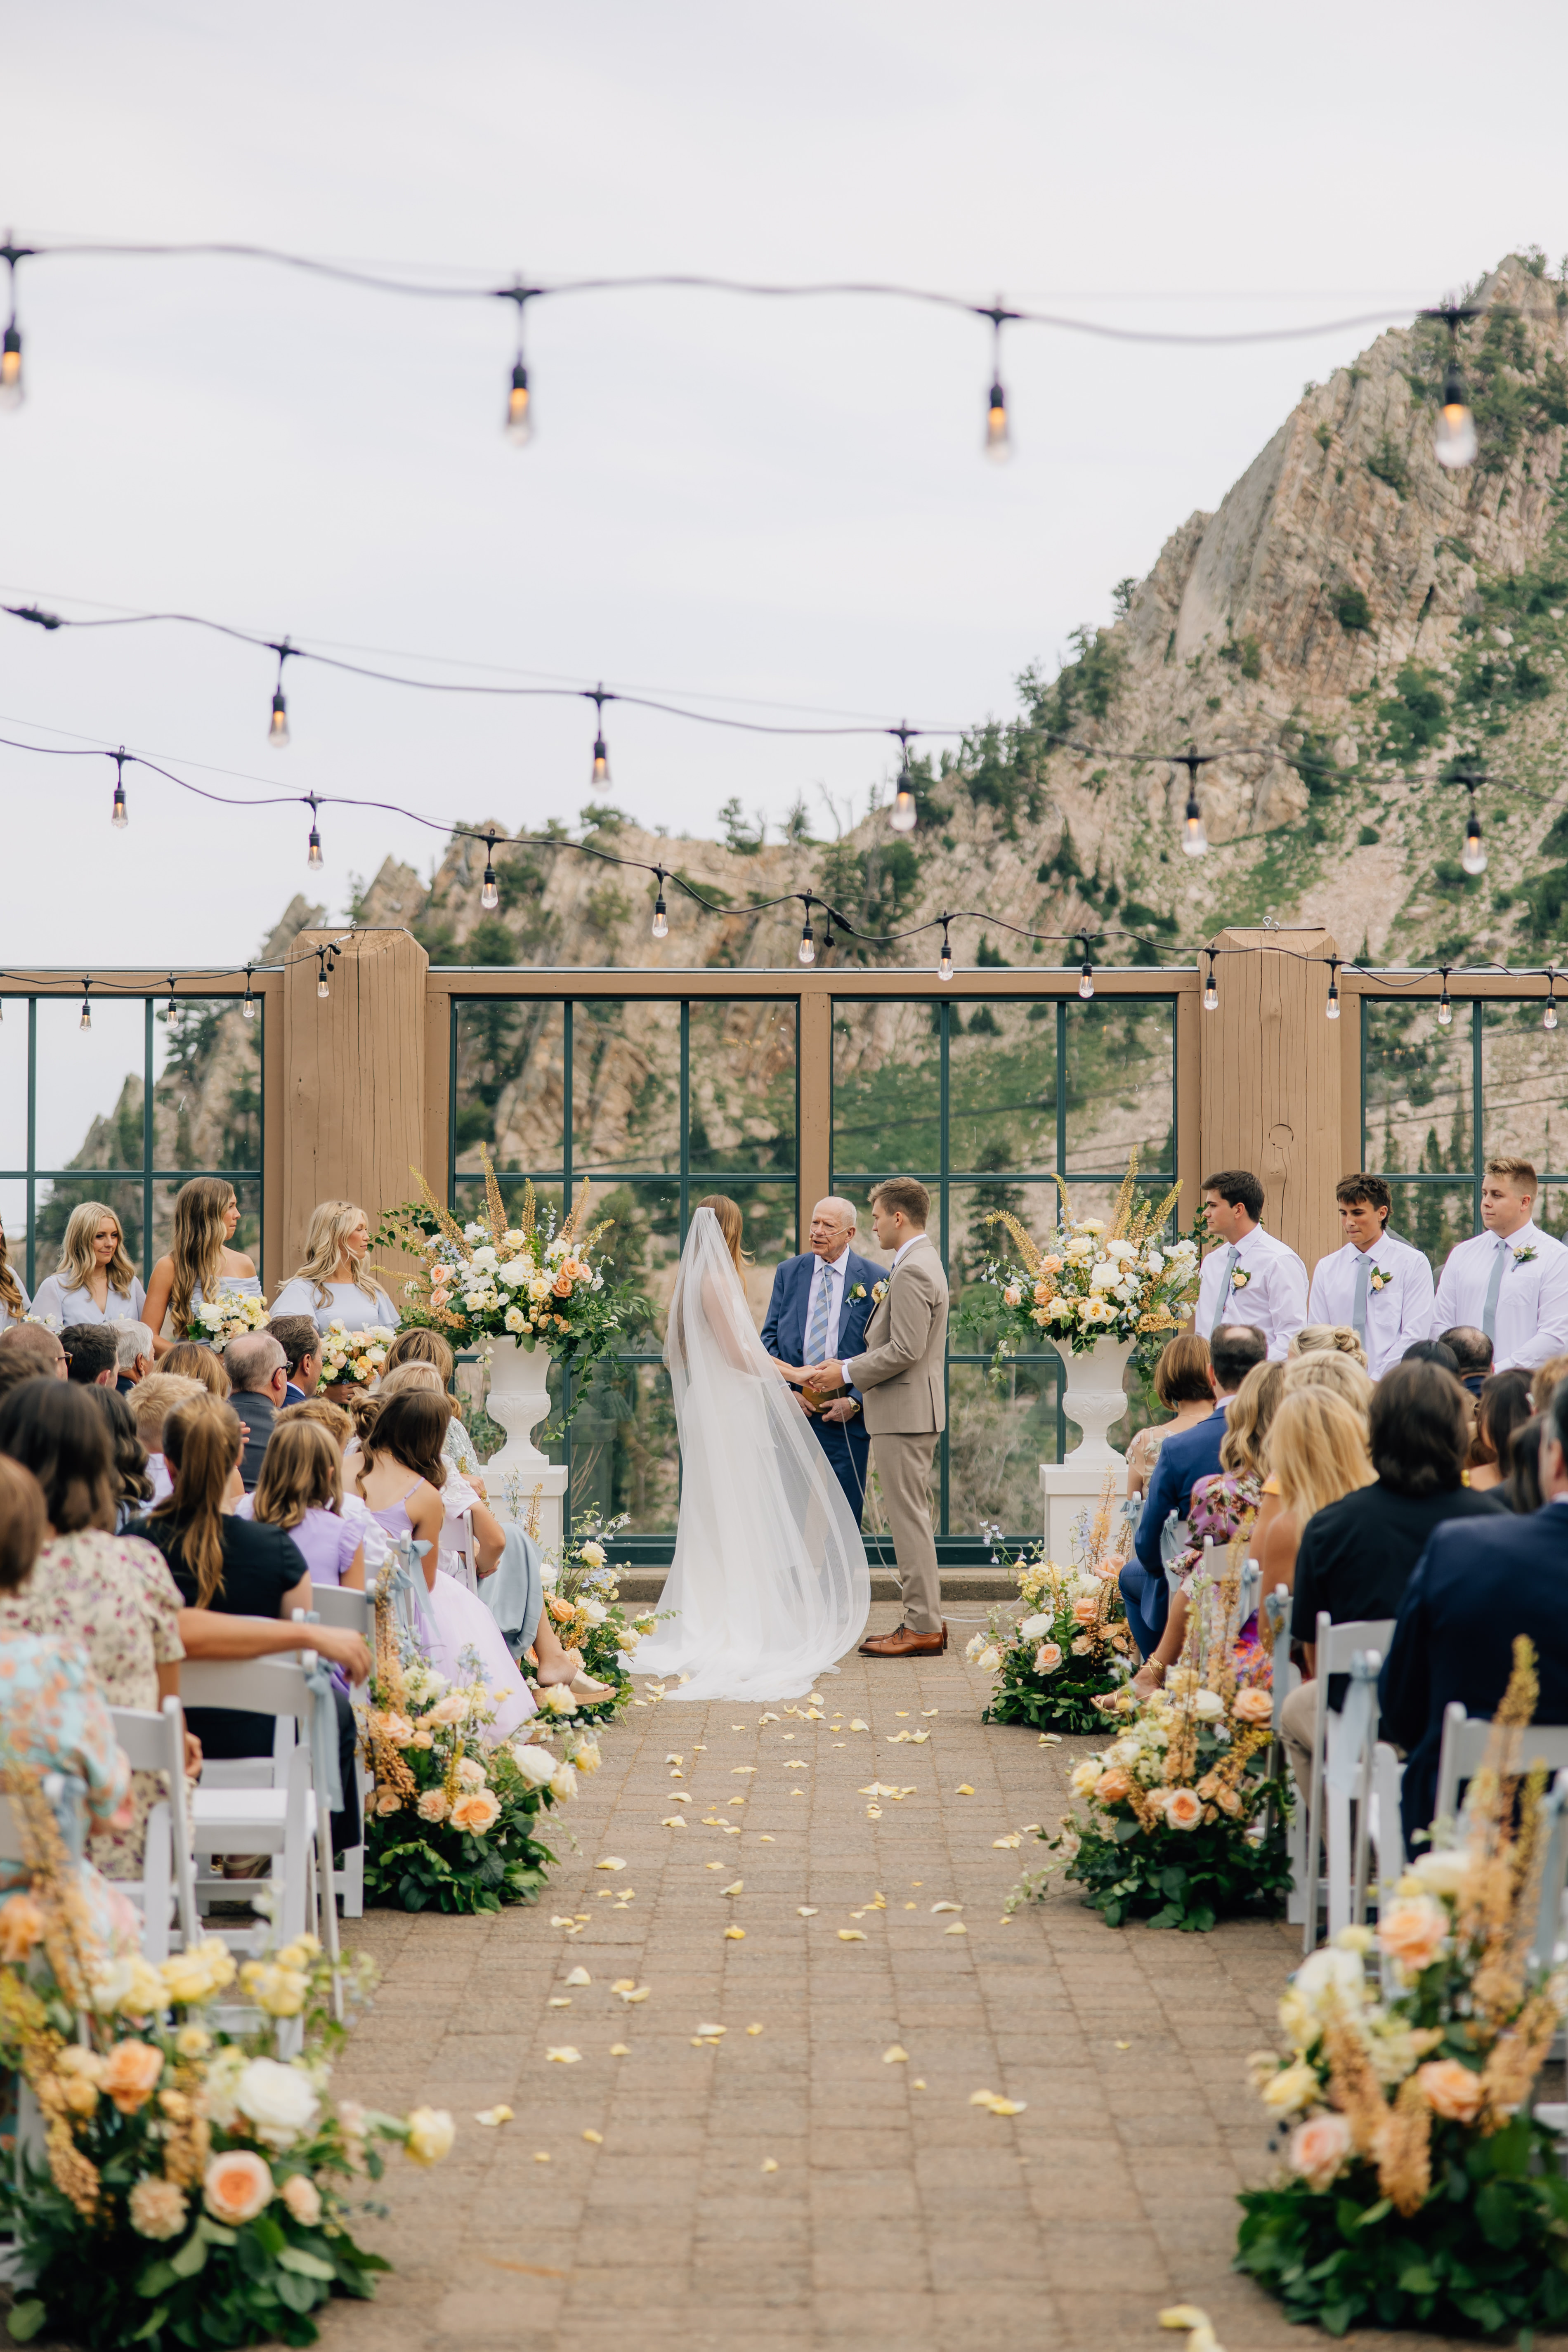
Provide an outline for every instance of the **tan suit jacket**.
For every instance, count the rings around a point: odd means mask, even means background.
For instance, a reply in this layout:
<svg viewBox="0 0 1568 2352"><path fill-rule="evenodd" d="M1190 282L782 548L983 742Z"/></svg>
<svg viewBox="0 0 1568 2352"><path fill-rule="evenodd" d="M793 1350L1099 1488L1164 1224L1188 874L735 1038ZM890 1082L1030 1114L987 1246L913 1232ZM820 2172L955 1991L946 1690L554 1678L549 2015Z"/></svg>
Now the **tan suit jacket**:
<svg viewBox="0 0 1568 2352"><path fill-rule="evenodd" d="M846 1377L862 1395L865 1425L870 1436L939 1433L945 1427L944 1349L949 1305L948 1285L936 1247L928 1237L913 1245L888 1278L888 1286L867 1322L865 1351L846 1363Z"/></svg>

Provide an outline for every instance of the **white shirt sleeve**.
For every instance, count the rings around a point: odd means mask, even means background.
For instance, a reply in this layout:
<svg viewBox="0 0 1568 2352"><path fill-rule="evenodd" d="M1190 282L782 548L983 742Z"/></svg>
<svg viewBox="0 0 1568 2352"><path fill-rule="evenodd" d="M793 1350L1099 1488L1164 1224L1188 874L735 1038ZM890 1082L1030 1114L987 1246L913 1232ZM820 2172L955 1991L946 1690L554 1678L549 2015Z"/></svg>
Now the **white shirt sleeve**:
<svg viewBox="0 0 1568 2352"><path fill-rule="evenodd" d="M1534 1370L1557 1355L1568 1352L1568 1248L1552 1246L1549 1239L1542 1243L1541 1277L1538 1297L1538 1326L1535 1337L1511 1353L1510 1367Z"/></svg>
<svg viewBox="0 0 1568 2352"><path fill-rule="evenodd" d="M1409 1346L1435 1335L1434 1315L1435 1297L1434 1282L1430 1264L1423 1253L1411 1247L1403 1266L1399 1337L1400 1354Z"/></svg>
<svg viewBox="0 0 1568 2352"><path fill-rule="evenodd" d="M1289 1340L1307 1319L1308 1284L1305 1265L1298 1255L1281 1244L1270 1265L1268 1277L1268 1361L1283 1361L1288 1356Z"/></svg>

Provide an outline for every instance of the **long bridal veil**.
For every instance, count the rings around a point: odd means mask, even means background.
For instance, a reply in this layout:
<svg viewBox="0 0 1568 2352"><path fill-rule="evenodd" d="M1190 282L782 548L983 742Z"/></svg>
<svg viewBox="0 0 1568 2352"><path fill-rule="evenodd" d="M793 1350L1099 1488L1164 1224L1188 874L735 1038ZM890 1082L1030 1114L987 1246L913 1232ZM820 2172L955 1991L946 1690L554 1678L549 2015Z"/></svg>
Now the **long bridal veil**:
<svg viewBox="0 0 1568 2352"><path fill-rule="evenodd" d="M681 1499L674 1559L660 1607L670 1613L637 1652L637 1671L689 1677L668 1696L686 1699L794 1697L806 1691L862 1635L869 1608L869 1579L864 1547L848 1504L790 1387L779 1375L752 1327L741 1283L713 1211L700 1206L692 1218L670 1302L666 1348L682 1459Z"/></svg>

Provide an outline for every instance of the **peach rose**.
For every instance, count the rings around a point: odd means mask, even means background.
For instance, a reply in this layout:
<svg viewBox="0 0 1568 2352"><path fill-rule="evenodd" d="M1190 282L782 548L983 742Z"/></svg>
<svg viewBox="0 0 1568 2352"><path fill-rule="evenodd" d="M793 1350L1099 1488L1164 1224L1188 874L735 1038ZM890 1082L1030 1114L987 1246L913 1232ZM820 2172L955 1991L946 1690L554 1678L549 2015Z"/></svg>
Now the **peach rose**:
<svg viewBox="0 0 1568 2352"><path fill-rule="evenodd" d="M1088 1625L1094 1622L1101 1606L1101 1600L1100 1595L1086 1595L1079 1598L1073 1602L1072 1614L1075 1622L1081 1625Z"/></svg>
<svg viewBox="0 0 1568 2352"><path fill-rule="evenodd" d="M1034 1671L1043 1675L1054 1673L1061 1665L1063 1654L1059 1645L1053 1642L1043 1642L1037 1648L1034 1662Z"/></svg>
<svg viewBox="0 0 1568 2352"><path fill-rule="evenodd" d="M1125 1800L1131 1792L1131 1783L1129 1774L1119 1767L1112 1767L1101 1775L1093 1792L1098 1801L1108 1804Z"/></svg>
<svg viewBox="0 0 1568 2352"><path fill-rule="evenodd" d="M1017 1308L1022 1303L1022 1289L1016 1285L1009 1285L1003 1292L1004 1303L1011 1308Z"/></svg>
<svg viewBox="0 0 1568 2352"><path fill-rule="evenodd" d="M1459 2063L1450 2060L1427 2062L1416 2070L1416 2079L1431 2110L1442 2118L1466 2124L1473 2122L1482 2104L1483 2087L1480 2076Z"/></svg>
<svg viewBox="0 0 1568 2352"><path fill-rule="evenodd" d="M161 2049L132 2038L119 2042L111 2051L100 2079L102 2090L122 2115L133 2114L143 2105L158 2083L163 2071L163 2058Z"/></svg>
<svg viewBox="0 0 1568 2352"><path fill-rule="evenodd" d="M1232 1703L1232 1715L1237 1722L1251 1726L1259 1726L1271 1719L1273 1706L1271 1692L1249 1686L1237 1692Z"/></svg>
<svg viewBox="0 0 1568 2352"><path fill-rule="evenodd" d="M384 1817L401 1810L402 1800L397 1791L388 1787L384 1787L377 1791L374 1802L374 1810L378 1815Z"/></svg>
<svg viewBox="0 0 1568 2352"><path fill-rule="evenodd" d="M1172 1828L1189 1832L1197 1825L1202 1817L1203 1804L1194 1790L1184 1788L1176 1788L1166 1791L1164 1810L1167 1822Z"/></svg>
<svg viewBox="0 0 1568 2352"><path fill-rule="evenodd" d="M1327 2188L1347 2159L1352 2147L1351 2126L1345 2116L1332 2113L1317 2116L1298 2126L1290 2138L1288 2159L1291 2171L1320 2190Z"/></svg>
<svg viewBox="0 0 1568 2352"><path fill-rule="evenodd" d="M468 1701L459 1694L452 1693L443 1697L436 1706L429 1709L425 1719L427 1724L444 1727L454 1726L462 1723L468 1712Z"/></svg>
<svg viewBox="0 0 1568 2352"><path fill-rule="evenodd" d="M44 1914L35 1900L26 1894L16 1894L0 1906L0 1961L10 1963L25 1962L42 1937L45 1925Z"/></svg>
<svg viewBox="0 0 1568 2352"><path fill-rule="evenodd" d="M1065 1263L1063 1257L1058 1255L1048 1254L1042 1257L1040 1264L1042 1272L1053 1275L1061 1271Z"/></svg>
<svg viewBox="0 0 1568 2352"><path fill-rule="evenodd" d="M1048 1304L1051 1294L1050 1285L1044 1282L1037 1282L1033 1292L1034 1303L1040 1307Z"/></svg>
<svg viewBox="0 0 1568 2352"><path fill-rule="evenodd" d="M303 2173L289 2174L283 2183L279 2193L290 2214L303 2227L315 2227L321 2220L322 2209L321 2198L314 2183Z"/></svg>
<svg viewBox="0 0 1568 2352"><path fill-rule="evenodd" d="M269 2167L257 2153L238 2148L215 2158L208 2166L203 2182L207 2210L221 2223L236 2227L255 2218L273 2198L274 2185Z"/></svg>
<svg viewBox="0 0 1568 2352"><path fill-rule="evenodd" d="M552 1286L552 1296L562 1299L567 1298L572 1295L574 1285L572 1276L563 1269L557 1276Z"/></svg>
<svg viewBox="0 0 1568 2352"><path fill-rule="evenodd" d="M1449 1916L1441 1903L1423 1895L1394 1905L1384 1916L1376 1933L1379 1946L1406 1971L1419 1973L1435 1961L1449 1933Z"/></svg>
<svg viewBox="0 0 1568 2352"><path fill-rule="evenodd" d="M452 1807L450 1818L454 1826L473 1835L482 1835L489 1830L500 1817L501 1807L490 1790L479 1790L461 1797Z"/></svg>
<svg viewBox="0 0 1568 2352"><path fill-rule="evenodd" d="M425 1791L417 1800L416 1811L419 1819L427 1822L438 1823L446 1820L449 1810L448 1801L443 1790L438 1788Z"/></svg>

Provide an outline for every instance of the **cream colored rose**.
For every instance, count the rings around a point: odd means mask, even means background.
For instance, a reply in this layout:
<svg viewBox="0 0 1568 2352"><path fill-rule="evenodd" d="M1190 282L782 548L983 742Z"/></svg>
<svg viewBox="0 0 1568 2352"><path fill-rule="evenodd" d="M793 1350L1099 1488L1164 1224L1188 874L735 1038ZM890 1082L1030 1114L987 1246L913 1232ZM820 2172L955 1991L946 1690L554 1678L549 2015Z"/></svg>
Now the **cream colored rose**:
<svg viewBox="0 0 1568 2352"><path fill-rule="evenodd" d="M1225 1702L1218 1693L1206 1688L1200 1688L1192 1696L1192 1711L1198 1720L1210 1722L1222 1720L1226 1711Z"/></svg>
<svg viewBox="0 0 1568 2352"><path fill-rule="evenodd" d="M539 1706L543 1713L560 1716L575 1712L577 1702L568 1685L557 1684L546 1687L539 1693Z"/></svg>
<svg viewBox="0 0 1568 2352"><path fill-rule="evenodd" d="M468 1712L468 1701L458 1692L450 1692L441 1699L429 1711L426 1720L430 1724L444 1727L454 1727L463 1722Z"/></svg>
<svg viewBox="0 0 1568 2352"><path fill-rule="evenodd" d="M1440 1849L1424 1853L1408 1864L1407 1874L1423 1892L1438 1898L1458 1899L1469 1857L1464 1849Z"/></svg>
<svg viewBox="0 0 1568 2352"><path fill-rule="evenodd" d="M304 2227L315 2227L321 2218L322 2203L320 2192L312 2180L303 2174L295 2173L289 2176L282 2184L279 2194L292 2217Z"/></svg>
<svg viewBox="0 0 1568 2352"><path fill-rule="evenodd" d="M566 1801L574 1798L577 1792L577 1777L574 1768L569 1763L563 1763L553 1775L549 1784L552 1794L558 1801Z"/></svg>
<svg viewBox="0 0 1568 2352"><path fill-rule="evenodd" d="M215 2219L229 2226L237 2226L255 2219L271 2200L275 2189L271 2173L266 2162L252 2151L237 2149L217 2157L208 2165L204 2180L205 2203Z"/></svg>
<svg viewBox="0 0 1568 2352"><path fill-rule="evenodd" d="M418 1799L416 1810L419 1818L425 1822L438 1824L447 1819L450 1807L444 1790L438 1787L425 1791Z"/></svg>
<svg viewBox="0 0 1568 2352"><path fill-rule="evenodd" d="M1436 1960L1448 1937L1450 1917L1442 1904L1426 1895L1397 1903L1385 1912L1378 1927L1378 1945L1407 1972L1418 1974Z"/></svg>
<svg viewBox="0 0 1568 2352"><path fill-rule="evenodd" d="M129 2216L132 2229L139 2234L153 2241L165 2241L178 2235L185 2223L187 2210L186 2199L178 2186L163 2179L149 2177L136 2182L128 2200Z"/></svg>
<svg viewBox="0 0 1568 2352"><path fill-rule="evenodd" d="M557 1759L548 1749L531 1745L512 1748L511 1754L521 1775L531 1787L541 1787L550 1781L558 1768Z"/></svg>
<svg viewBox="0 0 1568 2352"><path fill-rule="evenodd" d="M1416 2069L1415 2078L1429 2106L1439 2117L1465 2124L1473 2122L1482 2105L1484 2092L1480 2076L1457 2061L1442 2060L1426 2063Z"/></svg>
<svg viewBox="0 0 1568 2352"><path fill-rule="evenodd" d="M262 2056L249 2060L239 2075L233 2093L235 2107L248 2119L258 2137L282 2151L313 2130L320 2113L320 2102L310 2076L301 2067Z"/></svg>
<svg viewBox="0 0 1568 2352"><path fill-rule="evenodd" d="M1298 2062L1267 2076L1260 2089L1264 2104L1278 2114L1283 2115L1295 2112L1311 2104L1320 2095L1319 2080L1314 2069Z"/></svg>
<svg viewBox="0 0 1568 2352"><path fill-rule="evenodd" d="M1084 1797L1093 1795L1102 1776L1102 1767L1096 1759L1089 1759L1075 1766L1069 1777L1069 1785L1075 1794Z"/></svg>
<svg viewBox="0 0 1568 2352"><path fill-rule="evenodd" d="M450 2112L422 2106L412 2111L407 2119L406 2154L416 2163L427 2167L440 2161L450 2152L457 2133Z"/></svg>

